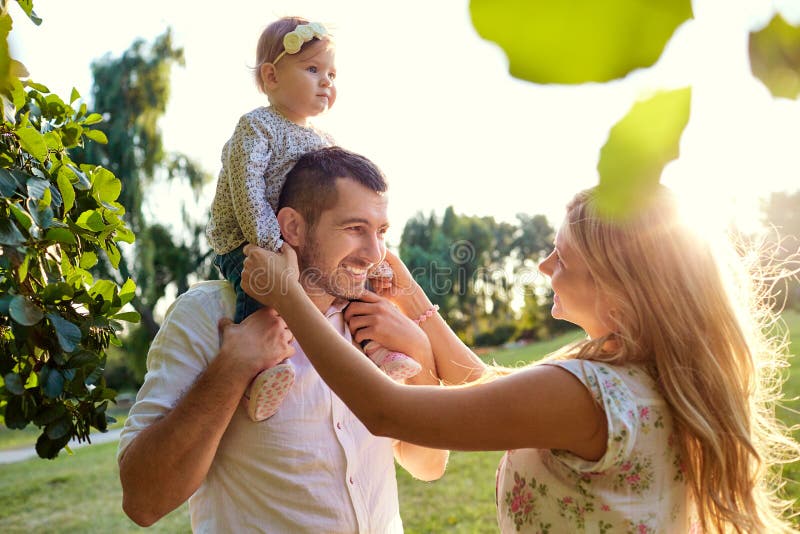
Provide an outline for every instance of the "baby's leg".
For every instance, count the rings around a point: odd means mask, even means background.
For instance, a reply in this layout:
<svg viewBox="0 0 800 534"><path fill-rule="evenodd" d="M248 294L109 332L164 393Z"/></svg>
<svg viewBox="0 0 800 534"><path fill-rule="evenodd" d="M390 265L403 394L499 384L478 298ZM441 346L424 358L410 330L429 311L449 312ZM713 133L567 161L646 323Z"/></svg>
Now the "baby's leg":
<svg viewBox="0 0 800 534"><path fill-rule="evenodd" d="M275 414L290 390L295 378L295 371L289 360L285 361L271 368L263 370L256 376L248 387L242 399L242 403L252 421L256 422L265 420ZM244 258L242 246L227 254L218 256L215 261L224 277L232 284L236 293L236 304L234 320L237 324L243 321L246 317L264 306L241 289L241 275Z"/></svg>

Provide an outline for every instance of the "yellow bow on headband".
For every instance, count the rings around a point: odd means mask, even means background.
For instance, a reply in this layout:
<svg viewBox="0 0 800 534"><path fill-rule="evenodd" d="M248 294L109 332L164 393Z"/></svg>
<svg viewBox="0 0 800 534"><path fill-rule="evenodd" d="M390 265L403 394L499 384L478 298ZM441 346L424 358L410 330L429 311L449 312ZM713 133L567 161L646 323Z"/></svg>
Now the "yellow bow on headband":
<svg viewBox="0 0 800 534"><path fill-rule="evenodd" d="M272 63L275 64L286 54L294 54L300 51L303 45L314 38L321 39L329 34L326 29L321 23L315 22L310 23L298 25L293 31L286 34L283 39L284 49Z"/></svg>

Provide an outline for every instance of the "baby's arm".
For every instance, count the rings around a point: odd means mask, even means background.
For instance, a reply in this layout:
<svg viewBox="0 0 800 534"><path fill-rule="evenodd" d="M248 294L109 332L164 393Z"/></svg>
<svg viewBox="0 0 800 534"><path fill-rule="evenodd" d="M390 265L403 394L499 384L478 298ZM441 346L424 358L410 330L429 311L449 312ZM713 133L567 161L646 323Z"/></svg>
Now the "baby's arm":
<svg viewBox="0 0 800 534"><path fill-rule="evenodd" d="M274 177L265 176L267 167L273 155L271 134L264 124L259 122L257 118L245 114L240 120L223 153L223 165L227 171L236 218L245 238L248 242L270 250L277 250L282 244L279 225L273 208L267 201L267 180Z"/></svg>

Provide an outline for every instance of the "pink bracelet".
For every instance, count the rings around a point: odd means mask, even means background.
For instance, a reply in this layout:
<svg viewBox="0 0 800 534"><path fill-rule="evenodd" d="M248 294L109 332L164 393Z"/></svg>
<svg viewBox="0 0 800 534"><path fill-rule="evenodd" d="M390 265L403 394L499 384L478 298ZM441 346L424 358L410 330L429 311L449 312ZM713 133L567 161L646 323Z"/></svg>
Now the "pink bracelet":
<svg viewBox="0 0 800 534"><path fill-rule="evenodd" d="M439 309L439 305L435 305L430 308L419 316L419 318L413 320L418 325L433 316Z"/></svg>

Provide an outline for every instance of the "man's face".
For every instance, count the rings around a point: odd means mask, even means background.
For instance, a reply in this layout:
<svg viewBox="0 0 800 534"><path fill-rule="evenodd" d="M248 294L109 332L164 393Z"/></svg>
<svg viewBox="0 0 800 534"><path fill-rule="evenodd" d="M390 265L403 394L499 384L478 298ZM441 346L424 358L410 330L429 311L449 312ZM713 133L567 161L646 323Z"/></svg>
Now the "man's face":
<svg viewBox="0 0 800 534"><path fill-rule="evenodd" d="M298 249L298 259L304 286L311 297L325 294L350 300L360 298L366 288L368 270L383 260L386 252L384 237L389 225L387 214L387 198L348 178L338 178L336 182L337 203L320 214L313 228L309 229L305 242Z"/></svg>

